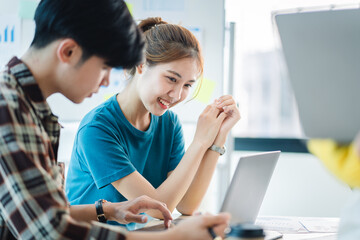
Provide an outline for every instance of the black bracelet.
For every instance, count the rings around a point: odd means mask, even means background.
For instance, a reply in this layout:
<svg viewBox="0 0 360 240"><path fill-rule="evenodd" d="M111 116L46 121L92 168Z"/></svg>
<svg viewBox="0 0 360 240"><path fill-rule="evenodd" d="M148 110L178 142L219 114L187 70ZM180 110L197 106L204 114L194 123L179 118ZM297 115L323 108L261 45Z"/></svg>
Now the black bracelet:
<svg viewBox="0 0 360 240"><path fill-rule="evenodd" d="M95 204L97 216L99 222L106 223L107 221L107 220L105 216L102 205L102 203L108 202L105 200L101 199L97 201L96 200Z"/></svg>

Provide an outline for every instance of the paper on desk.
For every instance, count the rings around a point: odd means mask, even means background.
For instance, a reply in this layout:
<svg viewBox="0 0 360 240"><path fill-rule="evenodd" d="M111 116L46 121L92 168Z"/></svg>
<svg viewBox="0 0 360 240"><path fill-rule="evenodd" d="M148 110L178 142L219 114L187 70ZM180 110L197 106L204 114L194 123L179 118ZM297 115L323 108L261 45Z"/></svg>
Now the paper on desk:
<svg viewBox="0 0 360 240"><path fill-rule="evenodd" d="M302 219L304 218L299 218L300 223L310 232L319 233L335 233L338 231L339 223L339 219L337 218L310 218Z"/></svg>
<svg viewBox="0 0 360 240"><path fill-rule="evenodd" d="M289 217L260 217L256 220L255 224L260 226L264 228L266 230L278 231L284 233L292 233L307 232L307 231L299 222L297 218Z"/></svg>

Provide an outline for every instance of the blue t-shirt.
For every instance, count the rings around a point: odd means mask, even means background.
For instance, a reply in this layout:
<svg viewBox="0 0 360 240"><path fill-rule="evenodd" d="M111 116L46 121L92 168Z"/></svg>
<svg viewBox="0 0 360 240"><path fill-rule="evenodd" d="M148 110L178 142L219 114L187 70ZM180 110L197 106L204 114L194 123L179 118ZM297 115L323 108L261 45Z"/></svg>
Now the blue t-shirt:
<svg viewBox="0 0 360 240"><path fill-rule="evenodd" d="M122 112L115 95L107 101L95 108L85 116L80 125L76 135L70 163L66 181L66 193L71 205L86 204L93 204L96 200L105 199L111 202L119 202L127 200L110 184L136 171L137 171L153 185L154 189L158 187L166 180L168 172L174 170L182 158L185 152L184 147L184 139L181 125L176 114L170 111L159 117L151 114L151 122L149 128L145 131L140 131L130 124Z"/></svg>

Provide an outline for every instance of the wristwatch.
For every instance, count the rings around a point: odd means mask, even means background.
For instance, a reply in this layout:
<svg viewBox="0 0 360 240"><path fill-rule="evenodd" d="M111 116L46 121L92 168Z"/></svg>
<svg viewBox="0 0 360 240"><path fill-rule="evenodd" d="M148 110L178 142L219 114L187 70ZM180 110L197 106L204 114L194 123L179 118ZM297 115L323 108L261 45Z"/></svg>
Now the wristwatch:
<svg viewBox="0 0 360 240"><path fill-rule="evenodd" d="M226 150L225 146L221 147L217 146L213 144L209 149L219 153L220 155L221 156L225 154Z"/></svg>
<svg viewBox="0 0 360 240"><path fill-rule="evenodd" d="M107 220L104 213L102 205L103 203L107 202L106 200L102 199L101 199L97 201L96 200L95 204L97 216L98 221L104 223L108 222L107 221Z"/></svg>

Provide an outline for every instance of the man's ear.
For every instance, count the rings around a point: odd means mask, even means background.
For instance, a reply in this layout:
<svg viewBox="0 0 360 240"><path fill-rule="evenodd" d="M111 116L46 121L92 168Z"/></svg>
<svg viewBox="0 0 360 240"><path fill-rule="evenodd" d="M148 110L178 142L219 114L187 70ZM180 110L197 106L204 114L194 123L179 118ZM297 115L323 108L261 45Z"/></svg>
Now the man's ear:
<svg viewBox="0 0 360 240"><path fill-rule="evenodd" d="M77 64L80 59L82 55L82 51L80 46L72 39L66 38L68 39L65 39L61 40L57 48L57 58L58 58L60 62L72 64Z"/></svg>

